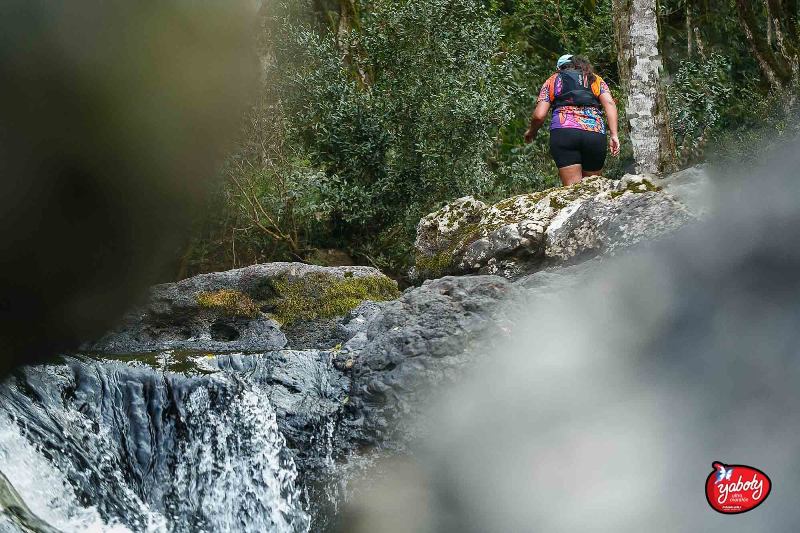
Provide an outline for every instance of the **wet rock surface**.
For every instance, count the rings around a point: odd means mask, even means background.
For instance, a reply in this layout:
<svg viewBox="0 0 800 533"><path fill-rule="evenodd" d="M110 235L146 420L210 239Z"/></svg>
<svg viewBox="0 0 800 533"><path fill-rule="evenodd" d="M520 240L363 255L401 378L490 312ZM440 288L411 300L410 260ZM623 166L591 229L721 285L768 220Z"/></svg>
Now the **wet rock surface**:
<svg viewBox="0 0 800 533"><path fill-rule="evenodd" d="M448 276L425 282L386 302L364 301L337 316L313 317L287 324L278 323L280 282L308 279L386 279L378 270L362 267L320 267L283 262L200 276L153 288L148 304L130 315L120 328L88 347L97 352L122 353L188 348L196 351L262 353L255 355L216 356L211 363L216 371L239 372L268 390L282 431L297 457L301 471L310 472L322 465L315 445L322 423L336 420L327 455L340 456L358 447L386 445L403 441L410 430L401 426L410 413L423 404L431 388L456 378L480 350L481 339L502 339L512 327L516 309L528 300L576 284L600 259L571 266L564 265L608 254L668 234L696 217L676 196L662 192L662 185L688 198L700 172L655 183L647 178L630 175L618 182L593 177L576 186L523 195L490 206L470 198L461 199L424 218L418 227L417 250L421 255L448 257L449 268L461 272L491 272L498 275ZM320 293L313 293L311 304L321 306Z"/></svg>
<svg viewBox="0 0 800 533"><path fill-rule="evenodd" d="M201 502L217 488L202 486L204 478L192 478L195 469L205 474L245 462L236 468L256 468L257 449L264 440L274 444L269 456L277 473L257 471L257 476L277 476L273 499L291 502L301 486L307 500L312 530L321 530L330 521L340 475L337 464L366 449L401 449L411 435L405 421L424 404L431 389L458 378L476 352L470 349L482 336L501 335L508 318L500 311L501 303L521 293L507 280L494 276L443 278L406 291L394 302L365 302L336 322L337 331L348 341L333 350L276 350L259 353L215 355L170 351L113 359L105 357L67 357L63 363L28 369L0 388L0 404L41 447L59 451L59 465L80 497L96 503L101 516L137 527L148 519L143 510L171 516L171 527L178 531L219 526L220 508L203 508ZM227 487L229 514L246 505L248 487ZM177 479L191 479L185 490L199 491L191 497L178 491ZM275 513L268 502L256 502L265 516ZM287 527L306 523L299 513ZM261 426L274 419L274 434ZM133 496L120 496L119 485Z"/></svg>
<svg viewBox="0 0 800 533"><path fill-rule="evenodd" d="M327 359L316 354L300 354L291 358L280 352L259 356L223 356L219 358L201 358L181 372L166 371L136 360L120 361L68 357L60 364L25 369L0 387L1 413L4 421L19 424L21 432L46 454L69 484L79 501L92 505L106 522L123 524L135 531L155 530L164 531L233 530L250 531L305 531L310 517L300 508L296 462L307 471L313 471L284 445L284 438L298 440L292 444L311 450L311 425L331 412L335 389L342 384L332 380L299 389L296 385L319 373L309 370L313 366L326 364ZM233 528L242 514L252 519Z"/></svg>

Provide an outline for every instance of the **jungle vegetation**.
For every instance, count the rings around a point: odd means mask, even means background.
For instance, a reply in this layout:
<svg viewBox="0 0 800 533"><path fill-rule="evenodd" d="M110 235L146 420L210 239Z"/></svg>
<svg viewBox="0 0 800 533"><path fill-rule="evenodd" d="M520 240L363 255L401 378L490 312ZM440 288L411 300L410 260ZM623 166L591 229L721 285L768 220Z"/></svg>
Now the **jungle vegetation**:
<svg viewBox="0 0 800 533"><path fill-rule="evenodd" d="M523 144L523 135L542 83L553 72L556 58L565 52L586 55L610 87L625 116L611 0L276 0L263 3L256 26L262 82L243 121L240 138L221 170L223 178L182 257L178 277L261 262L286 260L326 264L354 263L376 266L401 280L410 262L416 223L420 217L448 201L468 194L491 201L556 185L556 171L549 157L546 131L532 145ZM653 0L657 10L664 83L674 141L674 159L678 168L709 159L749 156L760 137L792 134L798 66L798 1L788 0ZM617 177L633 168L632 153L622 126L623 154L607 164L606 176Z"/></svg>

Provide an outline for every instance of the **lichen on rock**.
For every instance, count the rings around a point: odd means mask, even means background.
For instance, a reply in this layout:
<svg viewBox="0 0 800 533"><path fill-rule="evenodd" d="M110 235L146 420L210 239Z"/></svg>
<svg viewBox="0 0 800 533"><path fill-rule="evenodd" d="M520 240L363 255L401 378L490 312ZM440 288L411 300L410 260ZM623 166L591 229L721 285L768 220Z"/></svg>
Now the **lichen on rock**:
<svg viewBox="0 0 800 533"><path fill-rule="evenodd" d="M623 247L610 244L610 239L617 239L625 245L664 234L685 223L690 217L688 211L677 200L666 194L647 176L627 175L617 183L599 176L588 177L577 184L512 197L489 206L471 197L462 198L423 218L417 228L415 274L417 278L429 279L448 274L496 274L512 278L551 262L571 260L580 256ZM644 225L631 220L630 210L651 223ZM632 202L626 198L633 194L651 194L644 199ZM658 220L647 215L657 213ZM583 217L579 223L574 217Z"/></svg>
<svg viewBox="0 0 800 533"><path fill-rule="evenodd" d="M417 227L417 237L415 243L415 271L426 277L438 277L447 273L453 263L462 243L468 242L481 235L479 226L487 206L470 195L456 200L437 211L422 218Z"/></svg>
<svg viewBox="0 0 800 533"><path fill-rule="evenodd" d="M662 188L646 177L639 175L626 174L619 182L611 194L611 198L617 198L627 193L661 192Z"/></svg>
<svg viewBox="0 0 800 533"><path fill-rule="evenodd" d="M539 256L546 226L559 210L573 202L591 197L599 193L612 190L612 182L600 177L591 177L573 186L555 188L508 198L490 206L471 197L462 198L421 219L417 229L415 269L417 277L434 278L446 274L455 274L477 272L494 274L498 272L497 263L508 264L507 258L518 256L531 260Z"/></svg>

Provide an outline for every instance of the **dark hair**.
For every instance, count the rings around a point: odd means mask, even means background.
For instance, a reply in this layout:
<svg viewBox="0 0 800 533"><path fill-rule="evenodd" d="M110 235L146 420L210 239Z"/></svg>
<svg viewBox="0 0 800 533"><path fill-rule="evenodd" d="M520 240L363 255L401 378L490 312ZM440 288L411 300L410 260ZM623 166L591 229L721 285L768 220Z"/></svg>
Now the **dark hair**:
<svg viewBox="0 0 800 533"><path fill-rule="evenodd" d="M594 69L588 59L582 56L573 56L569 63L562 65L561 70L572 69L582 71L590 84L596 80Z"/></svg>

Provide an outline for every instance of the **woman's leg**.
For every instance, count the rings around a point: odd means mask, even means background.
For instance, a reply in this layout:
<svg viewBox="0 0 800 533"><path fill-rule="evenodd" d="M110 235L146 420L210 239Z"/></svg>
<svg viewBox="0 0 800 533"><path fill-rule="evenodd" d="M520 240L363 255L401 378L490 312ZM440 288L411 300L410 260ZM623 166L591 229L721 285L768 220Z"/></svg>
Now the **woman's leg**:
<svg viewBox="0 0 800 533"><path fill-rule="evenodd" d="M550 152L559 170L559 174L562 184L566 186L578 183L582 178L582 163L580 130L568 128L550 130Z"/></svg>
<svg viewBox="0 0 800 533"><path fill-rule="evenodd" d="M607 135L600 133L585 131L582 135L581 143L582 163L583 168L581 176L585 177L599 175L602 173L606 158L608 146Z"/></svg>
<svg viewBox="0 0 800 533"><path fill-rule="evenodd" d="M562 184L565 186L573 185L581 181L582 177L586 175L582 170L582 165L578 164L559 168L559 174Z"/></svg>

